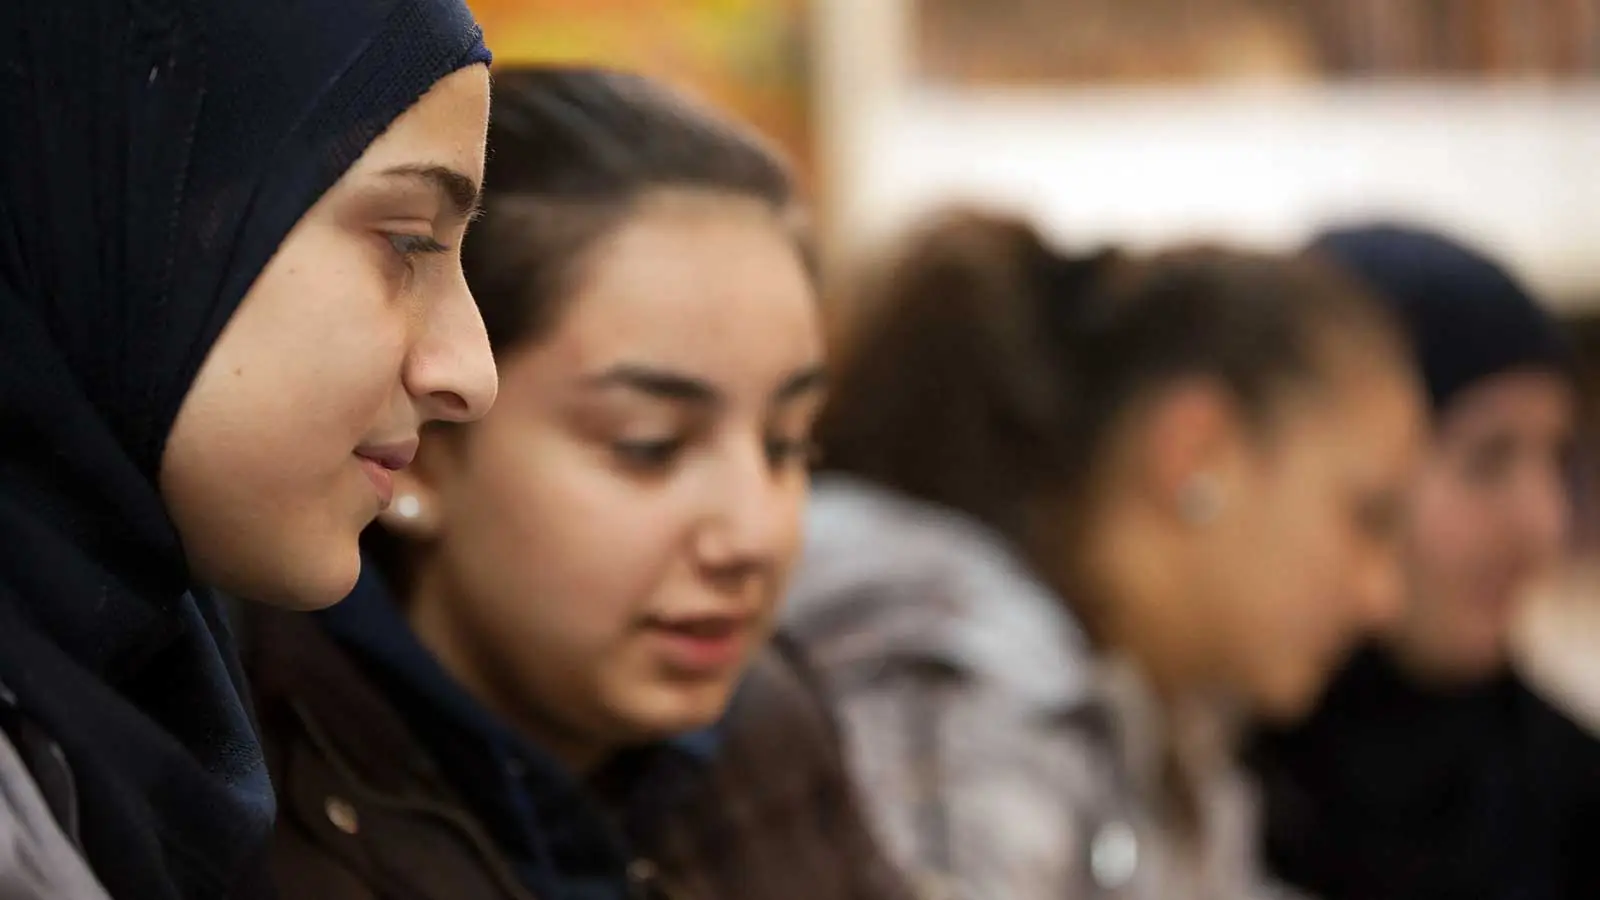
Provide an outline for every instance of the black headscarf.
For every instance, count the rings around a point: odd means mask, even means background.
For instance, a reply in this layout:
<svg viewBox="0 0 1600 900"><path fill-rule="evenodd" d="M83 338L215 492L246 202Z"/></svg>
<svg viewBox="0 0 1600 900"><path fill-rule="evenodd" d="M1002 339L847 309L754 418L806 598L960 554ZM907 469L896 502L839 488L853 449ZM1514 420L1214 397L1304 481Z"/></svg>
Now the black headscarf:
<svg viewBox="0 0 1600 900"><path fill-rule="evenodd" d="M389 124L444 75L488 58L476 25L460 0L9 0L0 4L0 681L61 746L76 776L83 848L92 867L114 896L144 899L226 896L271 831L272 792L240 695L231 643L210 594L192 582L156 485L161 453L177 411L212 343L292 226Z"/></svg>

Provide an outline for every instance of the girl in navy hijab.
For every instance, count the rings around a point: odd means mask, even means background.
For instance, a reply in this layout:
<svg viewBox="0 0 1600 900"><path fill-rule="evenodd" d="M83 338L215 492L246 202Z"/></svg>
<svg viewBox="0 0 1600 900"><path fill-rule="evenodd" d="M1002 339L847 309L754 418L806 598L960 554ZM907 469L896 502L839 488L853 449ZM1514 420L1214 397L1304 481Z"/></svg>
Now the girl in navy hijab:
<svg viewBox="0 0 1600 900"><path fill-rule="evenodd" d="M1600 744L1517 674L1510 639L1522 596L1562 555L1571 512L1566 457L1572 445L1578 400L1559 327L1507 270L1479 251L1444 235L1409 226L1374 224L1331 231L1311 248L1364 280L1392 306L1411 339L1433 410L1432 442L1413 488L1406 530L1407 610L1390 632L1351 661L1306 723L1263 740L1257 756L1267 795L1268 855L1281 876L1327 900L1586 900L1600 896L1600 867L1593 845L1600 828Z"/></svg>
<svg viewBox="0 0 1600 900"><path fill-rule="evenodd" d="M273 815L272 796L213 589L280 606L320 607L344 597L359 574L358 534L390 500L393 472L409 462L424 422L478 418L495 394L494 364L456 252L481 184L488 97L487 50L462 0L57 0L0 5L0 726L0 895L61 896L65 886L40 869L73 848L111 897L151 900L250 895Z"/></svg>

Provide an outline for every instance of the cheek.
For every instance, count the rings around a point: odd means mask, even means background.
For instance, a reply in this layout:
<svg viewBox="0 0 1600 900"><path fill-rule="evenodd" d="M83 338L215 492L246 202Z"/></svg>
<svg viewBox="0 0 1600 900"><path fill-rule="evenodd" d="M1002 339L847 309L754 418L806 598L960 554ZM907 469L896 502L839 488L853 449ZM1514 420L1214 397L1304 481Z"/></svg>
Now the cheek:
<svg viewBox="0 0 1600 900"><path fill-rule="evenodd" d="M314 491L326 489L327 480L351 469L351 453L370 433L387 428L386 440L405 436L411 421L387 422L394 400L401 392L401 372L408 339L404 312L384 308L382 296L372 297L372 287L335 278L321 283L302 274L288 277L273 286L274 315L260 322L252 344L239 354L247 359L225 376L230 386L231 460L236 471L254 471L266 481L265 487L288 502L315 505Z"/></svg>
<svg viewBox="0 0 1600 900"><path fill-rule="evenodd" d="M306 265L285 279L283 289L290 301L284 304L286 325L298 331L299 361L296 367L305 377L288 401L311 415L321 416L330 427L343 423L343 431L361 434L378 423L379 415L404 395L403 372L407 356L421 329L421 317L413 304L405 300L369 250L347 234L337 241L330 237L319 252L338 252L337 260L324 260L325 265ZM414 426L410 419L393 425Z"/></svg>
<svg viewBox="0 0 1600 900"><path fill-rule="evenodd" d="M1444 476L1429 476L1420 482L1414 498L1408 541L1413 573L1424 596L1457 593L1456 585L1476 580L1476 571L1494 561L1497 555L1493 514L1485 510L1482 502L1464 487L1449 483Z"/></svg>
<svg viewBox="0 0 1600 900"><path fill-rule="evenodd" d="M1282 611L1303 650L1317 652L1319 661L1324 652L1344 644L1368 625L1362 606L1365 588L1362 583L1373 562L1368 557L1375 547L1361 536L1343 497L1329 497L1308 504L1297 523L1286 523L1285 578L1288 591Z"/></svg>
<svg viewBox="0 0 1600 900"><path fill-rule="evenodd" d="M368 248L341 229L311 226L294 233L255 284L225 336L227 364L221 366L234 384L233 408L241 428L249 427L259 444L287 457L323 452L347 456L364 435L380 425L391 402L402 393L402 369L413 331L412 313L395 300L393 289Z"/></svg>
<svg viewBox="0 0 1600 900"><path fill-rule="evenodd" d="M342 249L335 239L320 249L302 237L287 243L257 281L207 357L178 415L163 463L162 484L193 565L213 583L236 590L259 599L309 591L317 595L295 601L322 604L338 600L337 586L353 566L354 538L377 511L377 495L351 454L365 435L380 424L398 384L407 335L404 312L387 311L381 289L324 259L323 253Z"/></svg>
<svg viewBox="0 0 1600 900"><path fill-rule="evenodd" d="M1286 480L1273 496L1262 497L1263 511L1241 555L1241 565L1252 573L1245 576L1251 598L1246 611L1245 638L1259 653L1267 653L1300 664L1341 633L1339 596L1341 581L1352 572L1351 545L1346 524L1335 504L1307 489L1308 482L1302 478Z"/></svg>
<svg viewBox="0 0 1600 900"><path fill-rule="evenodd" d="M549 644L556 635L570 648L559 652L593 652L625 638L671 568L676 548L674 524L645 493L607 470L587 449L545 426L537 430L503 429L484 422L483 433L473 435L469 475L449 495L449 552L456 560L454 566L471 593L488 595L507 621L488 624L521 634L528 640Z"/></svg>
<svg viewBox="0 0 1600 900"><path fill-rule="evenodd" d="M1275 518L1253 543L1245 563L1252 571L1243 590L1252 595L1237 621L1233 652L1244 692L1260 705L1258 712L1271 716L1298 716L1321 688L1358 632L1353 609L1341 599L1341 579L1347 578L1351 561L1347 542L1321 517L1301 504L1298 515Z"/></svg>

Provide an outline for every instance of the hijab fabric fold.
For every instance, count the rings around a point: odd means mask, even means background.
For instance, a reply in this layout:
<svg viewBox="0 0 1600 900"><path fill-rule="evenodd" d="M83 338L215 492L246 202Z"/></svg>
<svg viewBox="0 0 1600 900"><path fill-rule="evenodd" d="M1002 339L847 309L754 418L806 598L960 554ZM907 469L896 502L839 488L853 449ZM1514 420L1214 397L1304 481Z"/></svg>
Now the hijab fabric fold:
<svg viewBox="0 0 1600 900"><path fill-rule="evenodd" d="M222 897L240 887L271 829L272 793L243 701L233 649L214 596L192 581L157 487L162 451L176 414L205 356L257 276L295 223L389 125L444 75L489 59L479 29L460 0L21 0L0 4L0 680L61 746L77 778L83 850L98 878L118 898Z"/></svg>

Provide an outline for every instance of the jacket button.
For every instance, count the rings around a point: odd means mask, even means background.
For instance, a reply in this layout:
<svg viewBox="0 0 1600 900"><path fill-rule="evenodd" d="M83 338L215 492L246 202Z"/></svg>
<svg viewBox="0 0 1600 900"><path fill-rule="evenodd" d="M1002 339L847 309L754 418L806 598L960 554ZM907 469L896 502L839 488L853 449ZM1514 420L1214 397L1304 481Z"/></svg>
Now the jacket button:
<svg viewBox="0 0 1600 900"><path fill-rule="evenodd" d="M1127 886L1133 879L1139 864L1139 842L1134 830L1125 822L1112 822L1102 827L1093 837L1090 847L1090 868L1093 879L1100 888L1107 890L1116 890Z"/></svg>
<svg viewBox="0 0 1600 900"><path fill-rule="evenodd" d="M331 796L326 799L324 806L325 813L330 822L339 830L349 835L355 835L359 830L359 816L354 806L341 798Z"/></svg>
<svg viewBox="0 0 1600 900"><path fill-rule="evenodd" d="M627 874L630 882L638 886L647 886L653 884L658 876L659 872L655 864L649 860L643 859L634 859L627 865Z"/></svg>

